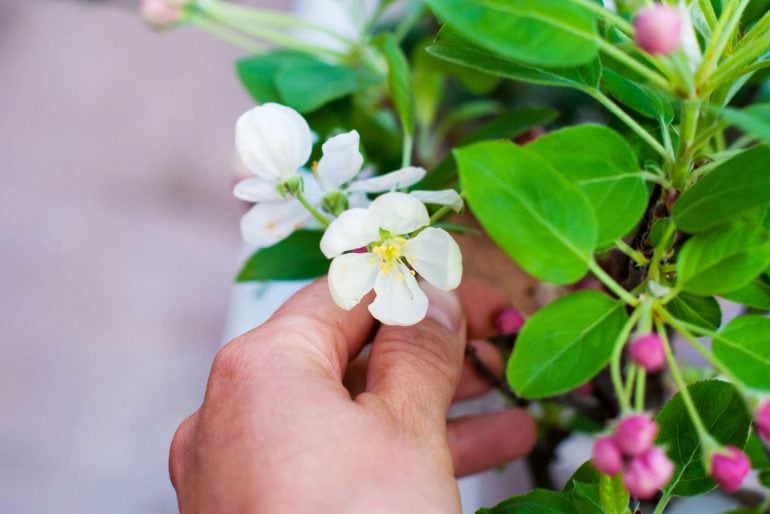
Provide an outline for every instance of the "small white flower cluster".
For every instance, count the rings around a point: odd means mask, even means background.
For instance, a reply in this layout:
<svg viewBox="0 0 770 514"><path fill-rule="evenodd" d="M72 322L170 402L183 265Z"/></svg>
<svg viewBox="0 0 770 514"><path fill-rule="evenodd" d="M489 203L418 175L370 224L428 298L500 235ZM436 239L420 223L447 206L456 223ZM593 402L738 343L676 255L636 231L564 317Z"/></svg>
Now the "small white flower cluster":
<svg viewBox="0 0 770 514"><path fill-rule="evenodd" d="M377 298L368 306L372 315L383 323L395 325L412 325L425 318L429 301L418 285L417 275L439 289L450 290L458 287L462 274L462 259L458 245L446 231L432 226L425 203L449 206L458 212L463 207L462 199L455 190L398 192L422 180L426 172L422 168L408 167L378 176L368 176L362 169L364 159L359 150L359 135L355 130L332 137L322 145L322 156L312 170L305 168L312 152L313 135L304 117L290 108L272 102L250 109L240 117L236 125L236 147L243 164L256 176L237 183L234 191L235 197L255 204L241 220L243 239L259 248L275 245L301 227L320 225L327 219L331 220L321 240L321 251L332 260L329 272L329 286L335 302L343 309L352 309L373 288ZM380 193L372 202L368 196Z"/></svg>

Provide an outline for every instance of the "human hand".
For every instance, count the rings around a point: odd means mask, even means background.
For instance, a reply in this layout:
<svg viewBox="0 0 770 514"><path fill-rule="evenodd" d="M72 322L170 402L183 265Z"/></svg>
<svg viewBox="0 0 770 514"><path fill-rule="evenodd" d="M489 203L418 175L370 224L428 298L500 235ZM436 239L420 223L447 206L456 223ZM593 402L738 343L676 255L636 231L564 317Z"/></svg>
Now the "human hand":
<svg viewBox="0 0 770 514"><path fill-rule="evenodd" d="M447 411L452 400L484 393L487 385L463 363L466 339L493 336L493 314L505 306L505 299L488 286L467 279L459 290L462 304L454 294L426 287L430 305L427 319L413 327L380 326L374 335L370 353L349 366L372 336L374 322L365 307L366 300L349 312L337 308L323 279L298 292L265 324L227 344L218 354L213 364L203 405L178 428L171 446L170 469L182 513L263 513L278 512L327 513L460 513L460 503L455 477L501 464L527 453L535 442L534 423L527 413L518 409L447 421ZM493 367L503 367L491 345L475 342L478 354Z"/></svg>

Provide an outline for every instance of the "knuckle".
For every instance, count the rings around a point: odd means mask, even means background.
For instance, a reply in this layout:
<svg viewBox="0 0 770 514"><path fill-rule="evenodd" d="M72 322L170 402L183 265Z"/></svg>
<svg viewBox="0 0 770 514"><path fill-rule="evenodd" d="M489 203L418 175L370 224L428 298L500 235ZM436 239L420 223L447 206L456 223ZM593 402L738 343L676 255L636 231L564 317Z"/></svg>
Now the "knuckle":
<svg viewBox="0 0 770 514"><path fill-rule="evenodd" d="M169 453L169 473L172 484L177 489L181 483L183 475L184 463L186 456L189 452L190 446L190 439L194 421L196 415L194 414L183 420L175 432L171 442Z"/></svg>
<svg viewBox="0 0 770 514"><path fill-rule="evenodd" d="M212 364L209 381L211 385L220 385L238 379L244 372L247 363L240 339L236 339L223 347L217 352Z"/></svg>

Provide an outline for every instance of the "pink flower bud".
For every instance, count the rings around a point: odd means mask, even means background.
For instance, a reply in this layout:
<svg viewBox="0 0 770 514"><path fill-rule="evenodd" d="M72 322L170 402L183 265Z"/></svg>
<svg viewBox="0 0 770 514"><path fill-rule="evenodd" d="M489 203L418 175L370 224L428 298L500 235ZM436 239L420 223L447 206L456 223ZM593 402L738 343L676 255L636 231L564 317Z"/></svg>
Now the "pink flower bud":
<svg viewBox="0 0 770 514"><path fill-rule="evenodd" d="M636 456L642 454L653 446L656 437L658 433L658 425L646 415L639 414L626 417L618 423L614 436L615 441L620 450L626 455L631 456Z"/></svg>
<svg viewBox="0 0 770 514"><path fill-rule="evenodd" d="M665 362L665 354L662 342L657 334L651 333L633 339L628 346L628 353L629 357L634 363L643 368L648 372L654 372L660 370L663 366Z"/></svg>
<svg viewBox="0 0 770 514"><path fill-rule="evenodd" d="M510 335L518 333L524 324L525 323L525 319L519 311L513 308L509 308L498 313L495 320L496 328L499 334L504 335Z"/></svg>
<svg viewBox="0 0 770 514"><path fill-rule="evenodd" d="M185 4L189 0L141 0L140 7L140 13L145 22L156 28L165 28L175 23L181 19L182 13L181 6Z"/></svg>
<svg viewBox="0 0 770 514"><path fill-rule="evenodd" d="M746 454L739 449L733 446L726 446L723 452L716 452L712 455L711 464L712 465L711 474L714 479L725 491L732 492L737 491L741 486L746 476L750 470L750 462Z"/></svg>
<svg viewBox="0 0 770 514"><path fill-rule="evenodd" d="M678 12L674 7L662 4L656 4L640 11L634 22L636 44L642 49L652 54L668 55L676 51L680 45L682 34L682 21Z"/></svg>
<svg viewBox="0 0 770 514"><path fill-rule="evenodd" d="M633 459L628 465L624 475L624 485L631 495L640 499L650 499L671 480L674 470L674 465L661 448L653 447Z"/></svg>
<svg viewBox="0 0 770 514"><path fill-rule="evenodd" d="M622 471L623 463L622 455L614 441L611 437L600 437L595 440L592 453L592 461L596 469L602 473L609 475L615 475Z"/></svg>
<svg viewBox="0 0 770 514"><path fill-rule="evenodd" d="M757 412L755 423L758 434L764 441L770 444L770 402L765 402Z"/></svg>

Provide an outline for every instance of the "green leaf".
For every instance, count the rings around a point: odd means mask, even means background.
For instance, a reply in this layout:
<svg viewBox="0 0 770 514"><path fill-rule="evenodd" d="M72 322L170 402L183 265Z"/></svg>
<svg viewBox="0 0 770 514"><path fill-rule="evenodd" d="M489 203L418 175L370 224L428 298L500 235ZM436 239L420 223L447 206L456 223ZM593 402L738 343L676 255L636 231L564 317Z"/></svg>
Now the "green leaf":
<svg viewBox="0 0 770 514"><path fill-rule="evenodd" d="M737 126L745 132L755 136L766 143L770 143L770 103L766 103L751 106L741 110L730 108L724 108L718 110L722 117Z"/></svg>
<svg viewBox="0 0 770 514"><path fill-rule="evenodd" d="M755 146L721 163L698 183L682 195L673 207L673 215L676 225L683 230L689 232L700 232L731 220L754 208L770 203L770 174L767 170L770 166L770 146Z"/></svg>
<svg viewBox="0 0 770 514"><path fill-rule="evenodd" d="M482 142L454 151L464 189L472 210L491 237L518 263L528 272L540 279L559 284L573 283L584 276L596 245L598 230L596 219L585 195L553 169L550 165L534 153L508 142Z"/></svg>
<svg viewBox="0 0 770 514"><path fill-rule="evenodd" d="M415 108L410 75L410 70L408 62L393 34L387 33L382 36L381 47L389 69L388 77L389 91L401 119L403 129L407 134L413 135L415 126Z"/></svg>
<svg viewBox="0 0 770 514"><path fill-rule="evenodd" d="M721 295L724 298L753 308L770 311L770 280L766 277L760 276L741 288Z"/></svg>
<svg viewBox="0 0 770 514"><path fill-rule="evenodd" d="M252 255L241 270L237 278L237 282L280 280L299 280L315 278L327 274L329 262L320 251L320 241L323 233L318 231L299 230L284 240L270 247L259 250Z"/></svg>
<svg viewBox="0 0 770 514"><path fill-rule="evenodd" d="M244 87L255 101L259 103L276 102L280 103L284 101L276 85L276 76L282 69L312 65L318 63L317 59L299 52L288 50L279 50L265 54L241 59L236 62L236 71Z"/></svg>
<svg viewBox="0 0 770 514"><path fill-rule="evenodd" d="M437 16L475 43L507 58L545 67L582 65L595 58L597 53L595 18L593 14L568 0L518 0L514 2L506 0L426 0Z"/></svg>
<svg viewBox="0 0 770 514"><path fill-rule="evenodd" d="M679 496L692 496L704 493L714 488L716 484L705 472L701 456L701 442L681 397L681 393L677 393L663 408L656 419L661 428L658 438L658 443L667 447L668 455L676 465L675 475L665 490ZM696 382L688 387L697 411L710 434L720 443L724 445L730 444L742 448L747 441L751 420L740 393L729 383L717 380Z"/></svg>
<svg viewBox="0 0 770 514"><path fill-rule="evenodd" d="M600 475L593 466L591 461L587 461L577 469L566 483L563 490L564 493L571 495L572 503L576 510L581 514L604 514L604 510L601 504L599 484L600 480Z"/></svg>
<svg viewBox="0 0 770 514"><path fill-rule="evenodd" d="M722 316L721 308L715 298L708 296L699 296L686 293L680 293L667 304L666 308L672 315L678 319L688 323L713 330L717 330L721 324Z"/></svg>
<svg viewBox="0 0 770 514"><path fill-rule="evenodd" d="M593 60L582 66L578 67L553 68L545 69L509 60L494 54L463 39L451 30L444 27L440 32L435 43L426 49L433 55L442 59L493 75L514 80L549 86L569 87L583 91L597 89L601 74L601 65L598 58Z"/></svg>
<svg viewBox="0 0 770 514"><path fill-rule="evenodd" d="M621 474L613 476L601 475L599 485L599 492L601 505L605 514L624 514L628 511L630 498L629 494L623 485L623 479Z"/></svg>
<svg viewBox="0 0 770 514"><path fill-rule="evenodd" d="M635 82L612 70L605 68L602 75L602 82L606 91L620 102L642 115L656 120L663 119L667 124L673 120L674 112L670 102L656 92L639 83Z"/></svg>
<svg viewBox="0 0 770 514"><path fill-rule="evenodd" d="M699 295L720 295L742 287L748 284L770 265L770 238L767 233L742 220L695 235L684 244L677 260L677 288Z"/></svg>
<svg viewBox="0 0 770 514"><path fill-rule="evenodd" d="M516 393L525 398L540 398L567 392L591 379L609 362L615 341L627 320L623 304L601 293L594 291L580 291L561 298L543 308L529 319L518 336L515 348L507 366L507 376L509 384Z"/></svg>
<svg viewBox="0 0 770 514"><path fill-rule="evenodd" d="M524 108L502 113L467 136L462 141L463 145L485 140L496 139L513 139L535 128L546 126L558 117L558 112L550 108Z"/></svg>
<svg viewBox="0 0 770 514"><path fill-rule="evenodd" d="M770 391L770 340L768 336L770 332L770 319L760 315L744 315L733 320L712 338L712 348L714 355L741 381L748 387L765 391Z"/></svg>
<svg viewBox="0 0 770 514"><path fill-rule="evenodd" d="M331 101L354 93L358 89L359 78L356 72L347 68L318 61L314 63L297 66L282 66L276 76L276 86L285 104L302 113L312 112Z"/></svg>
<svg viewBox="0 0 770 514"><path fill-rule="evenodd" d="M506 500L494 507L488 508L483 508L476 511L476 514L577 514L577 512L566 494L543 489L536 489L525 495L511 498Z"/></svg>
<svg viewBox="0 0 770 514"><path fill-rule="evenodd" d="M605 247L616 239L626 235L639 221L647 208L648 190L641 175L632 149L620 135L605 126L586 124L550 133L527 145L527 149L536 153L550 164L557 171L584 192L593 207L599 226L598 247Z"/></svg>

